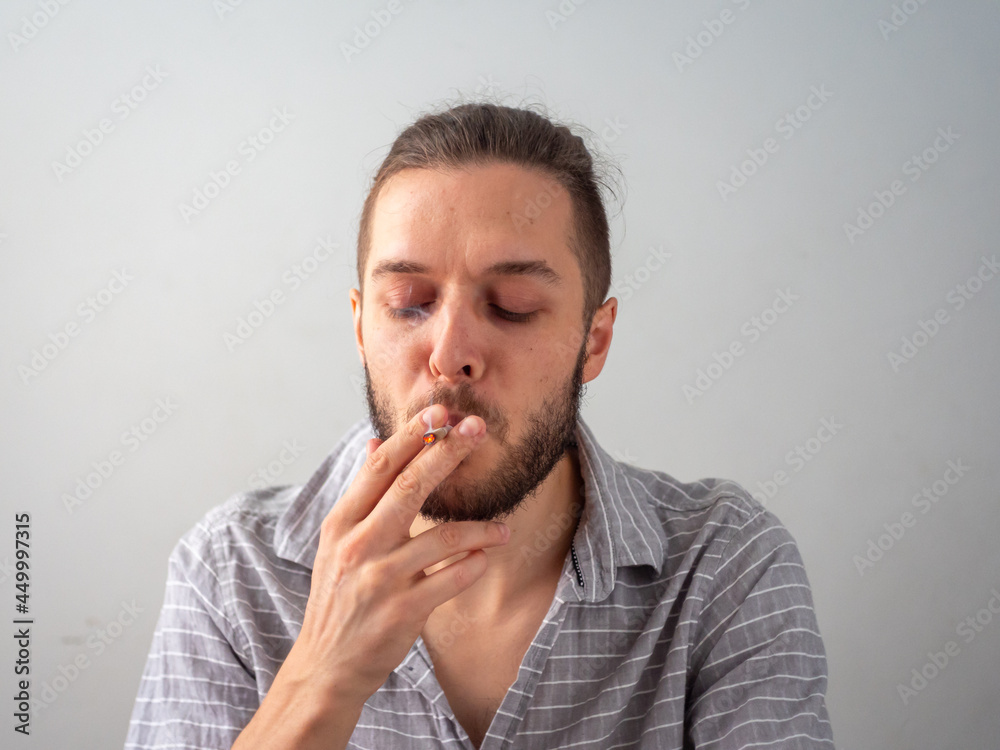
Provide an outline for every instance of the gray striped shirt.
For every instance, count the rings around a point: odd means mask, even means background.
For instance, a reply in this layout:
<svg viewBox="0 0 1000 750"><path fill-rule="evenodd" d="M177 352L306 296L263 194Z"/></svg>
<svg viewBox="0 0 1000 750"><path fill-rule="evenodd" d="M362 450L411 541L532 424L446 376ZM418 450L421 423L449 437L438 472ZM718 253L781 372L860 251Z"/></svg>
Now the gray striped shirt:
<svg viewBox="0 0 1000 750"><path fill-rule="evenodd" d="M551 606L491 724L481 748L671 749L710 748L834 748L825 700L827 665L807 577L794 539L778 519L733 481L707 479L684 484L664 472L641 469L615 460L600 447L582 419L576 428L585 503ZM304 487L278 487L238 494L212 510L180 539L170 555L165 596L128 730L125 748L229 748L260 705L301 627L322 520L362 466L373 429L366 418L351 428ZM426 644L419 637L406 657L364 707L349 747L355 750L440 747L472 749L472 743L456 719L435 676Z"/></svg>

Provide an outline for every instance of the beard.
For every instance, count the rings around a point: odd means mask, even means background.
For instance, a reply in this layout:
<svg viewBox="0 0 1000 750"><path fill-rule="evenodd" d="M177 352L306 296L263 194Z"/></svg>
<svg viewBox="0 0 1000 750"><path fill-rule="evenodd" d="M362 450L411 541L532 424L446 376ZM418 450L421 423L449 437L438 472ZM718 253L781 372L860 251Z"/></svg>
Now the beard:
<svg viewBox="0 0 1000 750"><path fill-rule="evenodd" d="M450 390L442 386L434 386L426 403L411 406L406 421L433 403L442 403L451 410L479 416L487 423L487 436L495 438L502 451L497 465L483 477L473 482L455 480L451 474L430 491L419 513L426 520L435 522L503 520L515 512L546 478L569 449L576 447L575 431L580 415L580 404L586 389L582 380L586 354L586 338L579 352L573 373L563 384L547 396L540 407L526 415L523 435L513 443L509 441L509 423L501 409L477 398L469 382ZM384 440L396 431L394 412L383 392L372 384L368 368L365 364L365 388L370 420L377 438Z"/></svg>

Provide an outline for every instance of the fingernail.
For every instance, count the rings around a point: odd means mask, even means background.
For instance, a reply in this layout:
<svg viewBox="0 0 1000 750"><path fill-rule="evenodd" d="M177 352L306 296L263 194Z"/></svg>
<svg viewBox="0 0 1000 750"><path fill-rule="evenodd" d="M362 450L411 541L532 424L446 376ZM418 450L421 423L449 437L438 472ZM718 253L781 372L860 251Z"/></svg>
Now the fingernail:
<svg viewBox="0 0 1000 750"><path fill-rule="evenodd" d="M477 422L473 421L471 417L467 417L458 425L458 430L461 435L468 437L473 437L477 435L482 431Z"/></svg>
<svg viewBox="0 0 1000 750"><path fill-rule="evenodd" d="M422 416L423 420L429 431L444 426L447 419L447 410L441 404L434 404L426 409Z"/></svg>

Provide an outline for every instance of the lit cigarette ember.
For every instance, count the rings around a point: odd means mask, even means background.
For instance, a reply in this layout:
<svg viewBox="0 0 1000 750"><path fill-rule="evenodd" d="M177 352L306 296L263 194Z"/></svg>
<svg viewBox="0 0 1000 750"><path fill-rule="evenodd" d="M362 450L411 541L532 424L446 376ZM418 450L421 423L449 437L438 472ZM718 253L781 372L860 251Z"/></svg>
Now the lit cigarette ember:
<svg viewBox="0 0 1000 750"><path fill-rule="evenodd" d="M431 430L427 432L423 435L423 440L425 444L430 445L443 438L449 433L452 428L450 424L443 427Z"/></svg>

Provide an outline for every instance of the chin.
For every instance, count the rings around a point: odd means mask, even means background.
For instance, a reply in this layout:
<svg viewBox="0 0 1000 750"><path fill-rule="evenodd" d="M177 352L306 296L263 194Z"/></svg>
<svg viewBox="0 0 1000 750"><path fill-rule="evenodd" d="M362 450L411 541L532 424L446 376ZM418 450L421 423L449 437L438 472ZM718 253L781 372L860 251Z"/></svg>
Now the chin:
<svg viewBox="0 0 1000 750"><path fill-rule="evenodd" d="M462 459L452 471L448 473L445 477L437 486L460 497L464 487L473 486L482 480L486 478L492 465L492 459L475 453Z"/></svg>
<svg viewBox="0 0 1000 750"><path fill-rule="evenodd" d="M459 483L474 482L486 473L486 468L480 456L470 455L462 459L457 465L439 484L439 486L454 486L457 479Z"/></svg>

